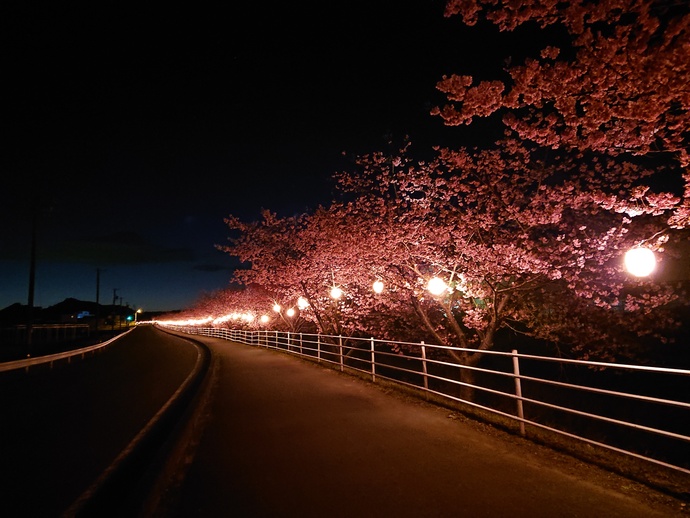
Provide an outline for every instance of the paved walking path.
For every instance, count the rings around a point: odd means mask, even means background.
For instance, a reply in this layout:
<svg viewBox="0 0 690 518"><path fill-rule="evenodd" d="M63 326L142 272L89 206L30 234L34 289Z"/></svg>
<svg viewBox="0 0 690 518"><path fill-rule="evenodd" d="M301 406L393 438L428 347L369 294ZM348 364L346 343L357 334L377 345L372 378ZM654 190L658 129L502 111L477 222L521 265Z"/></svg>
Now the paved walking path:
<svg viewBox="0 0 690 518"><path fill-rule="evenodd" d="M280 353L205 337L216 359L216 380L208 400L208 419L197 444L190 438L188 456L195 452L183 483L174 493L176 500L165 514L181 516L276 517L588 517L626 518L684 516L677 501L674 508L666 507L664 498L654 499L629 481L566 458L546 449L454 415L451 411L401 396L362 380Z"/></svg>

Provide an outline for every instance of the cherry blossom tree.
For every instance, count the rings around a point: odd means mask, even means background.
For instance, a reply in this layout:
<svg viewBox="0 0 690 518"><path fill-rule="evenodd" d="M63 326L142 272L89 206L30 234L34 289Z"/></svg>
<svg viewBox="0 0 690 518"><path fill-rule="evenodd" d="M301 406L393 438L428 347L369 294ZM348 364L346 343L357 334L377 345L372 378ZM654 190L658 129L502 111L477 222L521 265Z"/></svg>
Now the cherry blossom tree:
<svg viewBox="0 0 690 518"><path fill-rule="evenodd" d="M229 327L241 329L263 329L270 323L271 329L281 329L281 321L276 321L275 316L271 314L272 301L275 297L271 292L256 284L244 285L232 285L224 289L206 293L199 297L192 306L183 312L175 315L166 315L161 319L181 322L188 321L195 322L204 325L220 327ZM270 317L270 322L262 322L262 316Z"/></svg>
<svg viewBox="0 0 690 518"><path fill-rule="evenodd" d="M275 295L277 305L284 310L291 307L299 318L313 323L320 333L331 336L374 335L380 338L410 339L427 336L419 331L419 321L414 319L408 301L397 296L394 283L387 280L385 293L377 295L372 285L384 277L391 279L389 256L393 251L387 248L394 241L384 233L375 213L365 220L342 204L334 203L329 208L319 207L310 214L280 218L274 213L264 210L261 221L245 222L231 216L225 220L235 234L229 245L218 248L244 261L247 267L236 272L235 281L242 283L252 283L268 286Z"/></svg>
<svg viewBox="0 0 690 518"><path fill-rule="evenodd" d="M499 333L509 330L564 345L580 356L614 360L630 354L641 338L662 343L676 323L670 308L682 293L673 285L635 278L624 271L621 258L628 248L642 244L658 252L662 262L668 246L688 225L688 46L687 12L657 2L633 1L559 3L539 0L518 3L474 0L449 1L447 15L461 14L468 25L483 17L506 31L528 23L544 26L559 24L572 41L566 48L546 47L538 57L508 68L506 80L475 83L471 76L449 76L438 84L451 103L434 111L449 124L470 124L476 118L502 113L506 138L484 149L437 149L437 156L426 162L415 161L407 151L360 156L357 170L334 175L342 196L327 207L319 207L312 213L283 219L266 210L259 222L245 223L232 216L225 221L237 235L223 250L247 262L247 268L236 273L236 282L264 286L284 308L303 300L300 316L326 334L368 333L400 340L427 339L464 349L451 354L464 366L474 367L482 356L476 352L497 347ZM427 285L434 276L444 283L441 291L431 295ZM371 289L373 281L381 281L386 291L377 294ZM333 287L341 290L339 298L329 295Z"/></svg>
<svg viewBox="0 0 690 518"><path fill-rule="evenodd" d="M502 114L503 124L521 138L545 147L591 151L621 158L650 157L668 164L662 173L667 184L669 175L683 176L684 184L684 199L669 216L669 223L673 228L690 226L690 174L689 170L690 94L690 12L687 2L669 2L661 0L610 0L605 2L532 0L517 2L486 0L448 0L445 16L459 15L467 26L489 21L503 31L513 31L524 26L535 29L558 26L567 37L553 45L544 46L540 54L506 68L507 78L480 82L467 75L453 75L442 78L437 87L448 96L449 104L434 111L449 125L470 124L478 117ZM618 166L619 173L626 174L625 168Z"/></svg>
<svg viewBox="0 0 690 518"><path fill-rule="evenodd" d="M530 150L512 139L486 150L442 150L433 162L416 163L402 151L398 157L377 153L359 158L359 171L335 175L343 199L298 217L280 218L266 210L260 222L245 223L231 217L226 221L240 235L223 249L250 265L236 274L236 280L270 287L279 303L295 305L300 296L307 302L300 315L316 323L320 332L327 334L368 334L400 341L431 340L438 344L464 348L450 353L461 365L474 368L481 359L480 351L496 348L499 332L507 330L559 343L585 358L616 359L629 355L642 335L664 337L665 327L676 325L667 309L678 294L671 287L637 280L622 270L622 253L649 233L658 235L650 245L661 251L668 236L663 231L666 213L675 207L675 198L661 195L653 204L633 199L624 204L611 202L611 197L636 179L643 179L655 172L630 165L628 175L618 183L604 174L611 164L607 160L586 166L574 155L562 151L556 161L536 145ZM435 276L443 279L448 288L434 296L428 290L428 281ZM386 291L378 295L371 289L374 281L382 281ZM472 383L472 370L462 370L462 381ZM328 294L334 286L343 292L337 301Z"/></svg>
<svg viewBox="0 0 690 518"><path fill-rule="evenodd" d="M294 310L296 317L313 322L321 333L328 335L343 335L354 330L352 306L345 301L331 296L331 289L337 288L341 289L346 282L345 275L330 253L339 235L348 236L344 223L328 219L328 210L319 207L314 213L281 218L270 211L263 211L261 221L248 223L231 216L225 219L230 228L239 235L231 240L231 245L218 248L237 257L250 267L236 271L235 278L239 283L254 283L269 287L276 295L276 304L282 308Z"/></svg>
<svg viewBox="0 0 690 518"><path fill-rule="evenodd" d="M663 232L666 214L675 207L676 199L669 195L658 196L653 203L631 200L626 204L612 203L611 197L636 179L643 179L654 172L629 166L628 175L617 182L603 174L611 164L605 161L594 167L580 163L579 155L562 152L556 161L552 155L543 159L541 147L528 148L512 139L487 150L442 151L434 162L417 164L400 156L394 159L378 153L362 159L359 175L342 174L337 179L352 201L334 209L342 212L342 218L366 227L361 231L380 243L387 254L366 259L370 269L376 266L387 284L395 288L436 342L469 349L454 356L464 365L474 366L481 356L471 351L495 348L497 333L504 328L569 345L582 355L614 359L637 342L638 335L652 335L667 324L676 325L666 313L678 294L670 287L635 279L623 271L622 254L646 235L658 236L648 244L660 251L669 236ZM440 276L449 288L432 297L426 287L431 276Z"/></svg>

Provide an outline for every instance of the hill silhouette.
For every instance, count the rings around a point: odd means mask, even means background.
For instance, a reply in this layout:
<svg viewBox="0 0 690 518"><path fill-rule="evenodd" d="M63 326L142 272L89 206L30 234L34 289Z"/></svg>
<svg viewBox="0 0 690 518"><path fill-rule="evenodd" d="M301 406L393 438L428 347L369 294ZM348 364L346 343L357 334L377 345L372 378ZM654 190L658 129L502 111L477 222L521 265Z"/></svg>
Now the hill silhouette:
<svg viewBox="0 0 690 518"><path fill-rule="evenodd" d="M73 298L68 298L54 305L45 308L36 306L31 308L27 305L16 303L0 310L0 327L14 326L26 324L30 321L34 324L94 323L97 316L101 318L114 317L125 320L128 316L133 320L136 308L119 305L106 305L97 303L93 301L84 301ZM143 320L149 320L163 312L143 312L137 317Z"/></svg>

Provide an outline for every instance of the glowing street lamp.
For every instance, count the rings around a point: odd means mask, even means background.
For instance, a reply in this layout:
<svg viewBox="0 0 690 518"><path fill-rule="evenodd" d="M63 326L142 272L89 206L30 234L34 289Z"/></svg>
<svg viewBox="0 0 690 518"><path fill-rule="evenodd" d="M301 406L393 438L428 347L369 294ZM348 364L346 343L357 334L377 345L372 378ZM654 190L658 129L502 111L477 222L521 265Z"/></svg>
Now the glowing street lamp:
<svg viewBox="0 0 690 518"><path fill-rule="evenodd" d="M269 319L268 315L262 315L260 318L261 323L265 324L269 322L270 319Z"/></svg>
<svg viewBox="0 0 690 518"><path fill-rule="evenodd" d="M432 295L437 296L441 295L447 291L448 287L446 283L442 279L438 277L434 277L430 279L427 285L427 289Z"/></svg>
<svg viewBox="0 0 690 518"><path fill-rule="evenodd" d="M297 303L298 308L301 310L305 310L309 305L308 301L303 297L299 297Z"/></svg>
<svg viewBox="0 0 690 518"><path fill-rule="evenodd" d="M373 291L378 294L382 293L384 289L384 284L381 280L377 280L373 283L372 287Z"/></svg>
<svg viewBox="0 0 690 518"><path fill-rule="evenodd" d="M624 261L625 266L628 272L637 277L645 277L651 274L656 269L656 258L653 251L651 249L643 247L637 247L631 249L625 254Z"/></svg>
<svg viewBox="0 0 690 518"><path fill-rule="evenodd" d="M335 286L330 290L330 296L335 300L337 300L341 298L343 293L341 289L339 287Z"/></svg>
<svg viewBox="0 0 690 518"><path fill-rule="evenodd" d="M142 312L142 308L141 310L140 308L135 311L134 318L135 323L136 325L137 321L138 314L141 314Z"/></svg>
<svg viewBox="0 0 690 518"><path fill-rule="evenodd" d="M293 317L295 314L295 310L294 308L290 308L286 311L286 315L289 317Z"/></svg>
<svg viewBox="0 0 690 518"><path fill-rule="evenodd" d="M280 305L276 303L273 307L273 311L277 313L280 313L281 309L281 307Z"/></svg>

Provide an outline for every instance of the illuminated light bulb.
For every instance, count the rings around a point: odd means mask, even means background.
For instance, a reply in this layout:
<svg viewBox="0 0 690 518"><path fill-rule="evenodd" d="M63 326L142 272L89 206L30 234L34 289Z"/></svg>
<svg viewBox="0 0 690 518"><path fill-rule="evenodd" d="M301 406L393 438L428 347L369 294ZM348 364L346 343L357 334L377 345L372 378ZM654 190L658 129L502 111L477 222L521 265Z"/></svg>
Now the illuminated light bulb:
<svg viewBox="0 0 690 518"><path fill-rule="evenodd" d="M298 302L297 300L297 305L300 310L302 310L306 309L309 305L307 301L304 297L299 297Z"/></svg>
<svg viewBox="0 0 690 518"><path fill-rule="evenodd" d="M651 274L656 269L656 258L653 251L647 248L642 247L638 247L629 250L625 255L624 262L627 271L633 275L639 277L645 277Z"/></svg>
<svg viewBox="0 0 690 518"><path fill-rule="evenodd" d="M429 280L427 287L428 291L433 295L437 296L442 294L447 291L448 287L444 281L438 277L434 277Z"/></svg>
<svg viewBox="0 0 690 518"><path fill-rule="evenodd" d="M339 288L335 286L331 289L330 294L331 298L336 299L336 300L341 298L342 294L342 290Z"/></svg>
<svg viewBox="0 0 690 518"><path fill-rule="evenodd" d="M269 322L269 317L266 315L262 315L260 319L261 322L264 323L264 324Z"/></svg>
<svg viewBox="0 0 690 518"><path fill-rule="evenodd" d="M373 284L372 288L374 292L378 294L382 293L382 292L384 288L384 283L380 280L376 280Z"/></svg>
<svg viewBox="0 0 690 518"><path fill-rule="evenodd" d="M293 317L295 314L295 309L293 308L289 308L286 313L288 317Z"/></svg>
<svg viewBox="0 0 690 518"><path fill-rule="evenodd" d="M279 313L281 311L281 307L280 305L276 303L273 307L273 311L277 313Z"/></svg>

